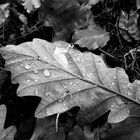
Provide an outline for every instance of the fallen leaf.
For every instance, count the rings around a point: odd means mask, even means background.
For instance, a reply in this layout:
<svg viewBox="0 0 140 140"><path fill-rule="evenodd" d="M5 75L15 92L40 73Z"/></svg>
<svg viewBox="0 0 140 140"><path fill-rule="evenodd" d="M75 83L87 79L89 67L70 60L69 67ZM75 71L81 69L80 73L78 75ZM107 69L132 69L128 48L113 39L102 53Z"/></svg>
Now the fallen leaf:
<svg viewBox="0 0 140 140"><path fill-rule="evenodd" d="M4 3L6 4L1 4L0 7L0 25L5 22L8 17L10 12L8 8L9 8L9 3Z"/></svg>
<svg viewBox="0 0 140 140"><path fill-rule="evenodd" d="M40 103L36 110L35 117L42 118L53 114L65 112L75 106L79 106L81 111L85 110L90 107L93 107L107 99L117 95L121 96L139 104L140 95L139 92L140 82L136 81L132 83L129 82L128 77L125 72L122 68L108 68L101 57L88 52L84 53L72 48L70 44L63 42L58 42L50 43L46 41L39 39L34 39L33 42L29 42L18 45L9 45L6 47L0 49L2 55L6 61L5 69L11 70L12 74L12 82L20 84L17 92L18 96L38 96L42 98Z"/></svg>
<svg viewBox="0 0 140 140"><path fill-rule="evenodd" d="M27 11L29 13L35 9L39 8L41 5L41 1L39 0L22 0L23 2L24 7Z"/></svg>
<svg viewBox="0 0 140 140"><path fill-rule="evenodd" d="M59 40L63 40L68 42L71 38L71 36L75 30L75 29L84 28L88 26L89 24L93 23L93 16L91 11L78 3L83 3L82 1L76 0L46 0L45 2L44 0L38 12L39 18L39 20L44 22L44 21L50 26L52 26L55 31L53 41Z"/></svg>
<svg viewBox="0 0 140 140"><path fill-rule="evenodd" d="M75 31L75 32L73 36L73 42L83 48L84 47L85 47L90 50L94 50L100 47L101 47L101 48L105 46L109 40L109 34L105 31L95 25L96 26L92 25L88 27L88 29L79 30Z"/></svg>
<svg viewBox="0 0 140 140"><path fill-rule="evenodd" d="M138 28L137 23L139 15L138 13L132 10L131 10L129 14L127 12L123 11L121 11L121 15L119 19L119 27L124 30L128 32L134 39L138 40L140 37ZM126 38L127 34L125 33L121 35L124 36L122 37Z"/></svg>
<svg viewBox="0 0 140 140"><path fill-rule="evenodd" d="M48 132L46 131L50 129L50 128L54 128L54 130L56 130L55 127L55 122L56 116L48 116L50 117L41 118L37 119L36 122L35 128L32 136L30 139L30 140L34 140L36 139L41 135L46 133L44 132Z"/></svg>
<svg viewBox="0 0 140 140"><path fill-rule="evenodd" d="M16 132L16 127L14 126L9 127L5 129L4 130L4 126L6 115L6 106L5 105L1 105L0 108L0 140L14 140L14 136Z"/></svg>
<svg viewBox="0 0 140 140"><path fill-rule="evenodd" d="M81 128L77 125L75 126L74 127L69 133L67 139L70 140L86 140L84 138L84 134Z"/></svg>
<svg viewBox="0 0 140 140"><path fill-rule="evenodd" d="M26 25L27 25L28 21L27 23L27 18L24 14L20 14L19 16L19 20Z"/></svg>
<svg viewBox="0 0 140 140"><path fill-rule="evenodd" d="M136 3L137 9L140 9L140 0L136 0Z"/></svg>
<svg viewBox="0 0 140 140"><path fill-rule="evenodd" d="M89 1L87 5L88 5L91 9L93 5L95 5L101 1L102 0L87 0Z"/></svg>
<svg viewBox="0 0 140 140"><path fill-rule="evenodd" d="M109 130L108 135L102 140L139 140L140 138L140 132L139 134L140 126L140 119L138 118L127 118L127 119L119 123L115 124L117 126L115 126L111 129Z"/></svg>

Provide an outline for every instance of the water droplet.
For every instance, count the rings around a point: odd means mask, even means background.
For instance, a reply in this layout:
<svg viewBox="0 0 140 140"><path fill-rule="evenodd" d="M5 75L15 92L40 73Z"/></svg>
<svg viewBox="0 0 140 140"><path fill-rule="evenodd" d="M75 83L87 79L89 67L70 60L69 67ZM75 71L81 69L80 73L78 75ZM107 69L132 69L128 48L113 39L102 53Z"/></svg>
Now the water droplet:
<svg viewBox="0 0 140 140"><path fill-rule="evenodd" d="M27 82L29 83L30 81L28 78Z"/></svg>
<svg viewBox="0 0 140 140"><path fill-rule="evenodd" d="M111 108L114 108L114 105L111 105Z"/></svg>
<svg viewBox="0 0 140 140"><path fill-rule="evenodd" d="M74 82L73 86L75 87L76 85Z"/></svg>
<svg viewBox="0 0 140 140"><path fill-rule="evenodd" d="M41 60L41 57L38 57L39 60Z"/></svg>
<svg viewBox="0 0 140 140"><path fill-rule="evenodd" d="M70 82L70 85L72 85L72 82Z"/></svg>
<svg viewBox="0 0 140 140"><path fill-rule="evenodd" d="M115 85L114 81L112 84L113 85Z"/></svg>
<svg viewBox="0 0 140 140"><path fill-rule="evenodd" d="M59 98L58 101L59 103L63 102L64 98Z"/></svg>
<svg viewBox="0 0 140 140"><path fill-rule="evenodd" d="M20 67L24 66L22 65L24 64L20 64Z"/></svg>
<svg viewBox="0 0 140 140"><path fill-rule="evenodd" d="M89 73L90 76L93 76L93 73Z"/></svg>
<svg viewBox="0 0 140 140"><path fill-rule="evenodd" d="M132 92L128 90L127 93L128 96L132 96Z"/></svg>
<svg viewBox="0 0 140 140"><path fill-rule="evenodd" d="M95 102L94 101L94 96L91 96L91 103Z"/></svg>
<svg viewBox="0 0 140 140"><path fill-rule="evenodd" d="M78 91L80 91L79 87L77 90Z"/></svg>
<svg viewBox="0 0 140 140"><path fill-rule="evenodd" d="M45 58L44 56L45 60L49 59L45 56Z"/></svg>
<svg viewBox="0 0 140 140"><path fill-rule="evenodd" d="M39 93L37 87L35 90L35 95L37 95L38 97Z"/></svg>
<svg viewBox="0 0 140 140"><path fill-rule="evenodd" d="M91 99L94 100L94 96L91 96Z"/></svg>
<svg viewBox="0 0 140 140"><path fill-rule="evenodd" d="M63 104L64 108L66 105L64 101Z"/></svg>
<svg viewBox="0 0 140 140"><path fill-rule="evenodd" d="M35 78L35 82L38 82L37 78L36 80Z"/></svg>
<svg viewBox="0 0 140 140"><path fill-rule="evenodd" d="M115 80L116 78L114 75L113 79Z"/></svg>
<svg viewBox="0 0 140 140"><path fill-rule="evenodd" d="M34 69L34 73L37 74L38 72L38 70L36 69Z"/></svg>
<svg viewBox="0 0 140 140"><path fill-rule="evenodd" d="M68 87L65 85L62 86L66 89Z"/></svg>
<svg viewBox="0 0 140 140"><path fill-rule="evenodd" d="M44 76L50 76L50 73L48 69L45 69L43 72Z"/></svg>
<svg viewBox="0 0 140 140"><path fill-rule="evenodd" d="M28 69L26 70L30 69L30 65L26 64L25 67L25 69Z"/></svg>
<svg viewBox="0 0 140 140"><path fill-rule="evenodd" d="M14 61L10 62L13 64L16 62Z"/></svg>

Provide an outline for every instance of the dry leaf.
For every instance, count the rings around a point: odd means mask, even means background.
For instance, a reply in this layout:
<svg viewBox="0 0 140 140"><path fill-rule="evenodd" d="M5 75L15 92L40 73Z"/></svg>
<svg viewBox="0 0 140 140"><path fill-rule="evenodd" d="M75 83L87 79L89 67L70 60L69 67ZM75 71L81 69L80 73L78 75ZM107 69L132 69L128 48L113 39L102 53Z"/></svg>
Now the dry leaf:
<svg viewBox="0 0 140 140"><path fill-rule="evenodd" d="M23 4L25 9L26 9L28 13L29 13L34 10L34 7L36 9L40 7L41 5L41 4L40 0L22 0L25 2Z"/></svg>
<svg viewBox="0 0 140 140"><path fill-rule="evenodd" d="M85 47L90 50L94 50L100 47L104 47L107 43L109 40L109 34L107 32L96 26L89 26L89 28L88 29L78 30L74 33L73 38L74 43L79 45L79 46L83 48L84 47Z"/></svg>
<svg viewBox="0 0 140 140"><path fill-rule="evenodd" d="M0 7L0 25L5 22L9 15L9 11L10 12L8 8L9 7L9 3L4 3L6 4L1 4Z"/></svg>
<svg viewBox="0 0 140 140"><path fill-rule="evenodd" d="M139 33L139 31L137 25L137 20L139 16L139 14L135 11L131 10L129 15L127 12L123 11L121 11L121 15L119 19L119 27L128 32L134 39L138 40L140 38ZM128 37L124 37L128 35L122 34L123 37L126 38Z"/></svg>
<svg viewBox="0 0 140 140"><path fill-rule="evenodd" d="M27 18L24 14L20 14L19 16L19 20L26 25L27 25L28 21L27 23Z"/></svg>
<svg viewBox="0 0 140 140"><path fill-rule="evenodd" d="M12 126L5 129L4 130L4 126L6 115L6 106L4 105L0 105L0 140L14 140L14 136L16 132L16 127Z"/></svg>
<svg viewBox="0 0 140 140"><path fill-rule="evenodd" d="M140 9L140 0L136 0L136 3L137 9Z"/></svg>
<svg viewBox="0 0 140 140"><path fill-rule="evenodd" d="M63 42L58 42L50 43L46 41L39 39L34 39L33 42L29 42L18 45L9 45L5 48L1 48L1 55L5 58L6 62L5 68L12 71L12 81L15 83L19 83L20 85L17 91L18 96L30 96L28 95L36 96L40 96L42 99L35 113L36 117L41 118L57 113L61 113L66 111L70 109L75 106L79 106L81 109L81 111L85 110L90 107L94 107L102 102L107 99L117 95L120 95L131 100L131 101L139 103L140 95L139 89L140 81L135 81L134 83L130 83L127 76L125 72L122 68L108 68L105 64L101 57L88 52L87 53L83 53L70 47L70 44Z"/></svg>

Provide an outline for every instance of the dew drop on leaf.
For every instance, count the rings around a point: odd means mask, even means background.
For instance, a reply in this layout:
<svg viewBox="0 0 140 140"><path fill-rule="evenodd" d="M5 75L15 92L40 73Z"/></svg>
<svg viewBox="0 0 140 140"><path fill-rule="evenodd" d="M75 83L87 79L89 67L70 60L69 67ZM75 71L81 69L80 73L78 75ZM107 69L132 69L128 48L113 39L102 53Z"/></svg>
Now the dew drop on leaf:
<svg viewBox="0 0 140 140"><path fill-rule="evenodd" d="M70 85L72 85L72 82L70 82Z"/></svg>
<svg viewBox="0 0 140 140"><path fill-rule="evenodd" d="M111 105L111 108L114 108L114 105Z"/></svg>
<svg viewBox="0 0 140 140"><path fill-rule="evenodd" d="M112 83L112 85L115 85L115 83Z"/></svg>
<svg viewBox="0 0 140 140"><path fill-rule="evenodd" d="M34 73L37 74L38 72L37 68L36 70L35 68Z"/></svg>
<svg viewBox="0 0 140 140"><path fill-rule="evenodd" d="M64 101L63 104L64 108L66 105Z"/></svg>
<svg viewBox="0 0 140 140"><path fill-rule="evenodd" d="M77 84L73 84L74 88L76 85Z"/></svg>
<svg viewBox="0 0 140 140"><path fill-rule="evenodd" d="M47 60L48 59L45 55L44 59Z"/></svg>
<svg viewBox="0 0 140 140"><path fill-rule="evenodd" d="M41 60L40 56L39 58L38 56L38 60Z"/></svg>
<svg viewBox="0 0 140 140"><path fill-rule="evenodd" d="M58 101L59 103L63 102L64 98L59 98Z"/></svg>
<svg viewBox="0 0 140 140"><path fill-rule="evenodd" d="M91 96L91 99L94 100L94 96Z"/></svg>
<svg viewBox="0 0 140 140"><path fill-rule="evenodd" d="M113 79L115 80L116 78L114 75Z"/></svg>
<svg viewBox="0 0 140 140"><path fill-rule="evenodd" d="M45 91L45 96L49 98L50 98L52 93L48 91L46 93Z"/></svg>
<svg viewBox="0 0 140 140"><path fill-rule="evenodd" d="M62 86L66 89L68 87L65 85Z"/></svg>
<svg viewBox="0 0 140 140"><path fill-rule="evenodd" d="M128 90L127 93L127 95L132 96L132 92Z"/></svg>
<svg viewBox="0 0 140 140"><path fill-rule="evenodd" d="M29 83L30 81L28 78L27 82Z"/></svg>
<svg viewBox="0 0 140 140"><path fill-rule="evenodd" d="M50 76L50 73L48 69L45 69L43 72L44 76Z"/></svg>
<svg viewBox="0 0 140 140"><path fill-rule="evenodd" d="M37 88L35 90L35 95L39 96L37 95L39 95Z"/></svg>
<svg viewBox="0 0 140 140"><path fill-rule="evenodd" d="M28 69L26 70L30 69L30 65L26 64L25 67L25 69Z"/></svg>

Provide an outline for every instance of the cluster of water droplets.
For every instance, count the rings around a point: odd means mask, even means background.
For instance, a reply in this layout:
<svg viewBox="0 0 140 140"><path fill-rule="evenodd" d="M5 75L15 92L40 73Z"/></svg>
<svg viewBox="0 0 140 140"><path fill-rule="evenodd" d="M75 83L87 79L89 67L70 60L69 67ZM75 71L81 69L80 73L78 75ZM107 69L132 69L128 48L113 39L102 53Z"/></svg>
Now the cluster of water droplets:
<svg viewBox="0 0 140 140"><path fill-rule="evenodd" d="M133 88L132 86L129 82L128 84L128 86L127 93L125 93L129 96L132 96L133 94L133 90L132 92Z"/></svg>

